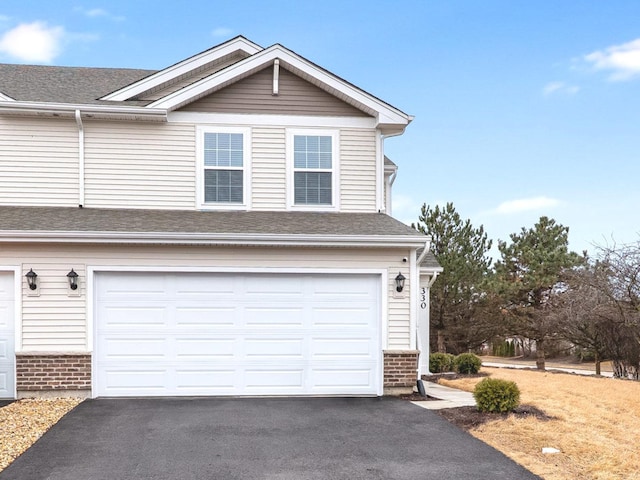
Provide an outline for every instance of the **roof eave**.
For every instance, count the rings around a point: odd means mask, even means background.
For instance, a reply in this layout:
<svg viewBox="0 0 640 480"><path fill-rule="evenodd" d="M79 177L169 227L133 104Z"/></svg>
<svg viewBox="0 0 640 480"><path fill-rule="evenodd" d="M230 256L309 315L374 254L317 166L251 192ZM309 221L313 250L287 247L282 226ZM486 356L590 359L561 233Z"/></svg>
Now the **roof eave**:
<svg viewBox="0 0 640 480"><path fill-rule="evenodd" d="M22 231L0 231L0 242L57 243L143 244L209 245L277 246L326 247L398 247L418 248L424 246L425 240L422 236L404 235L304 235L260 234L211 233L131 232L71 232L49 231Z"/></svg>
<svg viewBox="0 0 640 480"><path fill-rule="evenodd" d="M83 116L99 119L124 119L167 122L167 109L158 108L101 105L56 103L42 102L4 101L0 101L0 114L19 115L52 116L50 117L73 117L76 111L80 111Z"/></svg>

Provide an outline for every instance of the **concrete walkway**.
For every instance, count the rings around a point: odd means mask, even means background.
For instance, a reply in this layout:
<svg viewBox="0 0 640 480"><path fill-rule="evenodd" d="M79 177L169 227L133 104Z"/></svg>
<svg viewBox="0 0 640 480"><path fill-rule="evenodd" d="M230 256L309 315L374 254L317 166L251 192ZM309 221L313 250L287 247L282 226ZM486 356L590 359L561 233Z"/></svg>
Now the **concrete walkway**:
<svg viewBox="0 0 640 480"><path fill-rule="evenodd" d="M448 408L453 408L465 406L476 406L472 393L449 387L427 381L423 381L426 394L430 397L438 399L438 400L412 401L412 403L426 409L433 410Z"/></svg>

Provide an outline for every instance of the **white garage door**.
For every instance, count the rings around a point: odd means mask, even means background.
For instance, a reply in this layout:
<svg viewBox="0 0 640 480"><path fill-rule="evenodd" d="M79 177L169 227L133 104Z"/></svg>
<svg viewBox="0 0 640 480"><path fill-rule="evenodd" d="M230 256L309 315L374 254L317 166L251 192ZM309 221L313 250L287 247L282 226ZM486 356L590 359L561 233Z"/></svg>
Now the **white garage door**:
<svg viewBox="0 0 640 480"><path fill-rule="evenodd" d="M15 394L15 364L14 341L14 290L13 273L0 272L0 398L13 398Z"/></svg>
<svg viewBox="0 0 640 480"><path fill-rule="evenodd" d="M97 326L96 331L94 396L255 395L359 395L377 394L381 379L380 312L380 277L374 275L160 273L141 273L103 272L95 276Z"/></svg>

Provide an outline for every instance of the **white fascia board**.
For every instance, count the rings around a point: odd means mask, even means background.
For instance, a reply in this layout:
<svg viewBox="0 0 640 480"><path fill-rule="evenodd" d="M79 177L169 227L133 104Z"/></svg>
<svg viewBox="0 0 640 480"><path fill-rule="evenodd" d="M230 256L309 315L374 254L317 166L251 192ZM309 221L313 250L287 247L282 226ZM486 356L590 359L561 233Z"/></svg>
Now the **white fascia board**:
<svg viewBox="0 0 640 480"><path fill-rule="evenodd" d="M147 232L143 233L131 232L67 232L45 231L28 232L24 231L1 231L0 236L0 243L89 243L112 244L165 244L188 245L233 245L256 246L301 246L312 247L316 246L329 247L403 247L416 248L424 245L424 241L421 237L398 235L374 236L360 235L292 235L270 234L220 234Z"/></svg>
<svg viewBox="0 0 640 480"><path fill-rule="evenodd" d="M239 37L235 39L203 52L162 70L126 87L111 93L101 98L103 100L120 101L124 101L188 73L198 68L239 50L243 51L250 55L260 52L263 48L243 37Z"/></svg>
<svg viewBox="0 0 640 480"><path fill-rule="evenodd" d="M167 114L167 121L173 123L185 123L202 125L207 124L255 126L272 126L311 128L376 128L376 119L372 117L347 117L325 116L282 115L264 114L246 114L191 112L174 111Z"/></svg>
<svg viewBox="0 0 640 480"><path fill-rule="evenodd" d="M24 102L13 101L4 103L0 102L0 114L42 114L75 116L75 112L79 110L81 114L86 116L105 117L113 116L120 117L129 117L137 119L144 119L162 121L166 121L167 115L167 111L163 109L152 109L144 107L138 107L101 105L79 104L46 103L42 102Z"/></svg>
<svg viewBox="0 0 640 480"><path fill-rule="evenodd" d="M301 71L314 78L328 87L342 93L370 110L377 112L378 123L392 125L399 125L406 126L411 121L412 117L361 90L345 81L321 69L290 51L279 45L275 45L241 61L166 96L150 104L148 108L164 108L172 110L214 91L221 86L225 86L262 68L279 59L282 65Z"/></svg>

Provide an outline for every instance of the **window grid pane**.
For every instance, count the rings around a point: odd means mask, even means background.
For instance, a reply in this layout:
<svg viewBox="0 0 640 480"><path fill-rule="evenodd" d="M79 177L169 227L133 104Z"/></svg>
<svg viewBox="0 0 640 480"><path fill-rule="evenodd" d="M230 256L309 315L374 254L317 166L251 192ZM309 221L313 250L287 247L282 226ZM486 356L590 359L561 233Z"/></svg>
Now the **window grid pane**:
<svg viewBox="0 0 640 480"><path fill-rule="evenodd" d="M332 136L306 136L296 135L294 138L294 168L299 169L321 169L328 170L332 168Z"/></svg>
<svg viewBox="0 0 640 480"><path fill-rule="evenodd" d="M243 172L240 170L220 170L206 169L205 174L204 186L205 192L205 202L232 203L243 203Z"/></svg>
<svg viewBox="0 0 640 480"><path fill-rule="evenodd" d="M331 173L325 172L294 172L294 200L295 204L308 205L331 205L332 201Z"/></svg>
<svg viewBox="0 0 640 480"><path fill-rule="evenodd" d="M205 166L220 167L243 167L243 135L232 133L221 133L205 132L204 137L204 162Z"/></svg>

